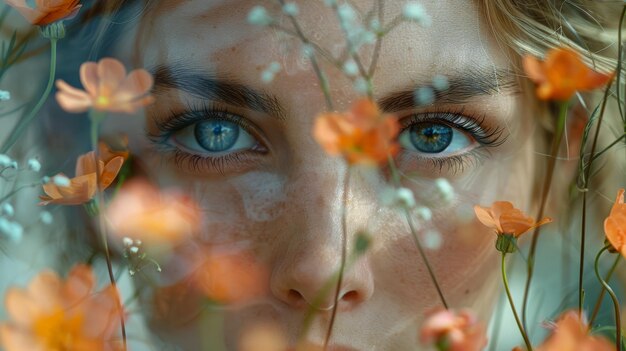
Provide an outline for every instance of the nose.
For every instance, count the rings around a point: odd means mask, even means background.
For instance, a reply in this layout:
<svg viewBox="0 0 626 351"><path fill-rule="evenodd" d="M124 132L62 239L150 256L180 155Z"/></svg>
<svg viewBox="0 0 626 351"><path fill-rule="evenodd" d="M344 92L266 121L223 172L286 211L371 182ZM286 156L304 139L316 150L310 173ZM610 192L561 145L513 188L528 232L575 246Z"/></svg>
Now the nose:
<svg viewBox="0 0 626 351"><path fill-rule="evenodd" d="M270 288L274 296L292 308L306 309L310 306L320 311L331 310L334 305L339 273L342 259L342 244L345 234L347 245L346 264L343 271L337 302L337 309L343 311L354 309L370 298L374 290L373 275L366 255L356 260L347 259L352 252L354 236L349 230L356 226L347 221L347 234L343 231L342 205L345 179L336 175L327 178L323 175L317 175L314 180L304 182L306 189L301 188L298 195L290 199L294 205L290 211L289 230L280 237L285 242L280 253L277 253L270 281ZM351 206L347 210L349 220L351 211L359 211L359 207ZM353 187L349 192L351 198L358 189Z"/></svg>

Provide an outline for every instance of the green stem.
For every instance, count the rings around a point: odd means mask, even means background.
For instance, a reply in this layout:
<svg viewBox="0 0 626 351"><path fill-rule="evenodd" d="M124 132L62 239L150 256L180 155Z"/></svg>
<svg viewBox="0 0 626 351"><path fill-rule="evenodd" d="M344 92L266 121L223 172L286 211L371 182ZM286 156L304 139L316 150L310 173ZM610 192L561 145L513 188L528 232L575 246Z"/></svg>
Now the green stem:
<svg viewBox="0 0 626 351"><path fill-rule="evenodd" d="M506 273L505 258L507 253L503 252L502 257L501 265L502 275L503 282L509 303L519 329L522 336L526 345L527 351L532 351L533 349L527 334L521 322L516 309L514 303L509 287Z"/></svg>
<svg viewBox="0 0 626 351"><path fill-rule="evenodd" d="M620 307L619 302L615 294L609 285L601 276L599 272L599 259L603 252L607 250L610 246L610 244L604 247L600 250L596 256L594 266L595 272L597 278L604 288L609 294L613 302L614 308L615 319L616 327L616 350L621 350L621 328ZM618 253L618 260L620 256Z"/></svg>
<svg viewBox="0 0 626 351"><path fill-rule="evenodd" d="M593 324L596 318L602 304L602 301L606 292L606 291L603 286L603 288L597 300L591 317L589 323L590 326L593 326ZM612 276L620 261L621 256L617 255L615 260L611 268L607 274L604 279L607 283L610 281Z"/></svg>
<svg viewBox="0 0 626 351"><path fill-rule="evenodd" d="M102 189L100 187L100 172L99 168L98 135L99 125L105 116L103 112L90 110L91 130L90 134L92 149L95 153L96 173L96 203L100 213L98 217L99 230L106 259L107 267L111 285L117 292L117 286L115 277L113 272L112 263L108 242L104 212L104 201ZM120 317L120 321L123 343L123 350L127 351L126 331L124 317L124 313L120 296L116 294L116 305Z"/></svg>
<svg viewBox="0 0 626 351"><path fill-rule="evenodd" d="M556 127L555 134L551 148L546 177L544 180L541 199L540 206L536 219L537 222L543 217L548 195L551 185L554 171L556 164L557 156L564 132L568 108L567 102L561 102L559 108L559 114ZM522 308L522 317L523 325L526 326L527 322L526 314L529 294L534 271L534 260L538 239L540 234L541 226L535 228L533 234L527 262L527 278L524 290Z"/></svg>
<svg viewBox="0 0 626 351"><path fill-rule="evenodd" d="M344 272L346 264L347 250L347 238L348 234L347 229L347 205L349 186L351 175L351 166L347 164L347 167L344 184L342 207L343 205L342 218L342 244L341 259L337 282L336 289L335 287L334 301L329 324L324 343L324 350L326 350L331 337L339 302L339 294L340 296Z"/></svg>
<svg viewBox="0 0 626 351"><path fill-rule="evenodd" d="M9 134L7 139L0 149L0 153L6 153L19 139L26 128L36 116L46 101L52 89L56 73L57 49L57 39L50 39L51 47L49 78L45 89L39 100L35 106L26 117L23 118L18 121L13 129Z"/></svg>
<svg viewBox="0 0 626 351"><path fill-rule="evenodd" d="M412 237L420 255L426 267L432 282L444 307L447 309L450 308L444 296L441 288L436 277L419 239L409 210L405 207L405 216L411 232ZM388 160L392 174L392 177L397 188L401 188L400 178L399 174L392 157L391 159L391 155Z"/></svg>

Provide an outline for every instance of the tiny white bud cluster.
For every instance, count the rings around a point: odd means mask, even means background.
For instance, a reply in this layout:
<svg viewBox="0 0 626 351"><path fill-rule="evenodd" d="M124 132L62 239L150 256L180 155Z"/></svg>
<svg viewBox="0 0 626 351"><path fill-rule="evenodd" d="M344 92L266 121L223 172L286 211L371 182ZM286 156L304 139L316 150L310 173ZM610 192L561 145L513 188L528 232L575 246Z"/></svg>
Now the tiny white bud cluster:
<svg viewBox="0 0 626 351"><path fill-rule="evenodd" d="M71 185L71 181L70 180L67 176L61 175L57 175L52 178L52 182L56 185L62 187L68 187Z"/></svg>
<svg viewBox="0 0 626 351"><path fill-rule="evenodd" d="M263 6L257 5L252 8L248 14L247 20L251 24L259 26L267 26L273 23L274 20Z"/></svg>
<svg viewBox="0 0 626 351"><path fill-rule="evenodd" d="M10 91L0 90L0 101L7 101L11 99Z"/></svg>
<svg viewBox="0 0 626 351"><path fill-rule="evenodd" d="M17 162L11 159L8 155L4 154L0 154L0 168L10 168L17 169L18 167Z"/></svg>
<svg viewBox="0 0 626 351"><path fill-rule="evenodd" d="M262 82L266 83L271 83L274 79L276 74L281 70L281 65L277 62L275 61L270 63L266 69L262 72L261 77Z"/></svg>
<svg viewBox="0 0 626 351"><path fill-rule="evenodd" d="M451 204L455 198L455 193L454 189L447 179L443 178L439 178L435 180L436 190L441 199L447 205Z"/></svg>
<svg viewBox="0 0 626 351"><path fill-rule="evenodd" d="M288 3L285 3L285 4L282 9L283 13L284 13L289 16L297 16L299 13L299 8L297 4L292 2Z"/></svg>
<svg viewBox="0 0 626 351"><path fill-rule="evenodd" d="M431 105L435 100L435 94L432 88L428 87L419 87L414 93L414 101L417 105L422 106Z"/></svg>
<svg viewBox="0 0 626 351"><path fill-rule="evenodd" d="M23 236L23 229L22 225L17 222L11 221L6 218L2 217L0 220L0 233L6 237L10 240L16 243L20 242Z"/></svg>
<svg viewBox="0 0 626 351"><path fill-rule="evenodd" d="M410 189L401 187L402 188L394 188L390 187L390 188L385 189L381 195L381 201L383 205L390 207L398 207L411 209L415 207L416 203L413 192Z"/></svg>
<svg viewBox="0 0 626 351"><path fill-rule="evenodd" d="M10 203L4 203L0 208L0 214L7 217L13 217L15 213L14 208Z"/></svg>
<svg viewBox="0 0 626 351"><path fill-rule="evenodd" d="M27 161L27 169L32 170L30 171L39 172L41 169L41 164L37 159L33 158L32 158Z"/></svg>
<svg viewBox="0 0 626 351"><path fill-rule="evenodd" d="M431 24L431 18L427 13L423 5L416 2L409 2L404 5L403 11L403 17L408 20L415 22L425 27L430 26Z"/></svg>
<svg viewBox="0 0 626 351"><path fill-rule="evenodd" d="M432 81L432 85L435 90L440 91L444 91L449 89L449 82L447 77L443 75L439 74L433 77Z"/></svg>
<svg viewBox="0 0 626 351"><path fill-rule="evenodd" d="M51 213L47 211L42 211L40 214L39 218L42 223L47 225L52 224L53 220L53 217Z"/></svg>

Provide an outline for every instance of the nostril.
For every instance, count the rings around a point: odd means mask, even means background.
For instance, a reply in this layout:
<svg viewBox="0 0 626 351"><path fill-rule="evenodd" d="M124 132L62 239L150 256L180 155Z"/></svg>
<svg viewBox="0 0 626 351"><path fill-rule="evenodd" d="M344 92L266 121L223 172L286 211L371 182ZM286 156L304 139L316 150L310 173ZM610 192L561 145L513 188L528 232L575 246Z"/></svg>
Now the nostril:
<svg viewBox="0 0 626 351"><path fill-rule="evenodd" d="M300 305L304 303L304 298L301 293L300 294L297 290L291 289L290 289L287 296L288 300L291 304L298 305Z"/></svg>
<svg viewBox="0 0 626 351"><path fill-rule="evenodd" d="M352 303L358 302L360 298L358 292L354 290L353 290L346 292L341 298L341 299L343 302Z"/></svg>

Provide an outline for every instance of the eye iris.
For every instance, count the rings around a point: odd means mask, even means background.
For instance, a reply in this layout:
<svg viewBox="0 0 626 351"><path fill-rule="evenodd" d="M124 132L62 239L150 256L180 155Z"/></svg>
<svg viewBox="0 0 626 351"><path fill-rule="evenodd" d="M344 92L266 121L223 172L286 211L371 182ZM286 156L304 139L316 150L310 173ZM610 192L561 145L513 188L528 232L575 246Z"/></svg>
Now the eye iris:
<svg viewBox="0 0 626 351"><path fill-rule="evenodd" d="M410 128L410 138L411 142L419 151L427 153L438 153L443 151L451 144L453 135L452 128L443 124L424 123L415 125Z"/></svg>
<svg viewBox="0 0 626 351"><path fill-rule="evenodd" d="M231 148L237 141L239 134L239 126L233 122L221 120L215 121L204 121L196 124L194 132L196 140L200 146L209 151L216 152L225 151Z"/></svg>

